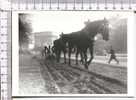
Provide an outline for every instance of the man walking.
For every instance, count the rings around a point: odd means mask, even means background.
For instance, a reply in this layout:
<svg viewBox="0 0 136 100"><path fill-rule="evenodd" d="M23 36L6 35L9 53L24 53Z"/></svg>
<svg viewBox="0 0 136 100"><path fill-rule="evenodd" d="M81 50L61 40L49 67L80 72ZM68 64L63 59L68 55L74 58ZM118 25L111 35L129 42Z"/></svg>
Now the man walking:
<svg viewBox="0 0 136 100"><path fill-rule="evenodd" d="M111 45L110 54L110 58L108 62L110 65L110 62L114 59L117 63L118 65L119 63L119 62L116 57L115 52L112 47Z"/></svg>

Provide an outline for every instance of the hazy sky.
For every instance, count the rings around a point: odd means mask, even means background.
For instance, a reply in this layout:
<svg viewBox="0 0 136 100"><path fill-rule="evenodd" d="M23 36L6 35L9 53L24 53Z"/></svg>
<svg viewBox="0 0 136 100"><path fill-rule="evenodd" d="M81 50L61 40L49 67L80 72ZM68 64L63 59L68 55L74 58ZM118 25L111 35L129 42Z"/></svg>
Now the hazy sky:
<svg viewBox="0 0 136 100"><path fill-rule="evenodd" d="M126 18L131 14L127 12L107 12L103 11L99 12L93 11L47 11L45 12L37 12L29 14L33 16L31 18L32 22L33 32L37 32L50 31L54 32L55 35L57 35L61 33L61 32L68 33L81 30L84 26L84 22L88 20L89 19L91 21L102 19L105 17L108 19L115 17L122 18Z"/></svg>

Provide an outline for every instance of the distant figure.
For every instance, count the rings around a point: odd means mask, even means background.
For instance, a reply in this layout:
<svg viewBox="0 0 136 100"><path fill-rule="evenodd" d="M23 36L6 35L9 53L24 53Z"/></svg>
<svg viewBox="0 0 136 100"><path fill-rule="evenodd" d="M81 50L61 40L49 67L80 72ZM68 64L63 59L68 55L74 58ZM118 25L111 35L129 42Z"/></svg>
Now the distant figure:
<svg viewBox="0 0 136 100"><path fill-rule="evenodd" d="M52 48L49 44L47 51L47 54L45 59L47 60L54 61L55 61L55 55L52 50Z"/></svg>
<svg viewBox="0 0 136 100"><path fill-rule="evenodd" d="M47 51L48 54L51 53L51 46L49 44Z"/></svg>
<svg viewBox="0 0 136 100"><path fill-rule="evenodd" d="M47 46L44 46L44 49L42 51L42 57L45 57L48 51L48 50Z"/></svg>
<svg viewBox="0 0 136 100"><path fill-rule="evenodd" d="M107 56L107 52L104 48L103 52L104 56Z"/></svg>
<svg viewBox="0 0 136 100"><path fill-rule="evenodd" d="M110 57L109 62L108 60L109 65L110 63L113 59L117 62L118 65L119 63L119 62L116 57L115 52L112 47L112 45L109 53L111 54Z"/></svg>

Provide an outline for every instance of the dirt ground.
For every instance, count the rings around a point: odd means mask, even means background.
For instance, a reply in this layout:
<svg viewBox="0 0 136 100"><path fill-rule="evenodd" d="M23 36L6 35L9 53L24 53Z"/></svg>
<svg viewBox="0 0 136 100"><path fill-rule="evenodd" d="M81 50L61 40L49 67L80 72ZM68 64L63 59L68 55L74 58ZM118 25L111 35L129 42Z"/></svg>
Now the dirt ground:
<svg viewBox="0 0 136 100"><path fill-rule="evenodd" d="M54 62L56 61L45 60L39 57L35 57L28 55L24 55L21 57L20 55L20 66L19 70L20 74L19 78L20 94L26 95L31 94L41 95L46 94L126 94L127 92L127 68L125 67L116 67L115 65L111 65L93 62L89 67L89 70L86 70L83 65L79 64L78 66L74 64L75 62L76 61L72 60L72 64L70 67L68 64L58 63ZM63 62L62 59L61 62Z"/></svg>
<svg viewBox="0 0 136 100"><path fill-rule="evenodd" d="M70 67L68 64L64 64L56 63L49 61L43 61L43 63L41 63L41 66L46 69L43 73L45 72L49 72L49 73L55 82L55 86L53 87L57 87L59 89L57 93L76 94L123 94L127 93L127 69L123 67L113 67L113 65L109 65L98 63L93 63L89 66L89 70L86 70L83 65L77 65L79 66L72 64ZM51 91L50 93L52 93ZM73 61L74 63L74 60ZM56 90L57 92L57 89Z"/></svg>

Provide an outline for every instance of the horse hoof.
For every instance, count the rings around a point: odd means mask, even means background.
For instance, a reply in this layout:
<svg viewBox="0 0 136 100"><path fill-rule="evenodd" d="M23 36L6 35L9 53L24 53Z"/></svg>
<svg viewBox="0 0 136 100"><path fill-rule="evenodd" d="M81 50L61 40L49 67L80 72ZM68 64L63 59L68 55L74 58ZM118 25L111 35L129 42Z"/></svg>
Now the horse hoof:
<svg viewBox="0 0 136 100"><path fill-rule="evenodd" d="M88 65L86 66L89 66L89 62L85 63Z"/></svg>
<svg viewBox="0 0 136 100"><path fill-rule="evenodd" d="M65 62L61 64L66 64L66 62Z"/></svg>
<svg viewBox="0 0 136 100"><path fill-rule="evenodd" d="M87 70L89 69L87 68L86 68Z"/></svg>
<svg viewBox="0 0 136 100"><path fill-rule="evenodd" d="M86 69L88 70L88 65L86 63L85 68Z"/></svg>

